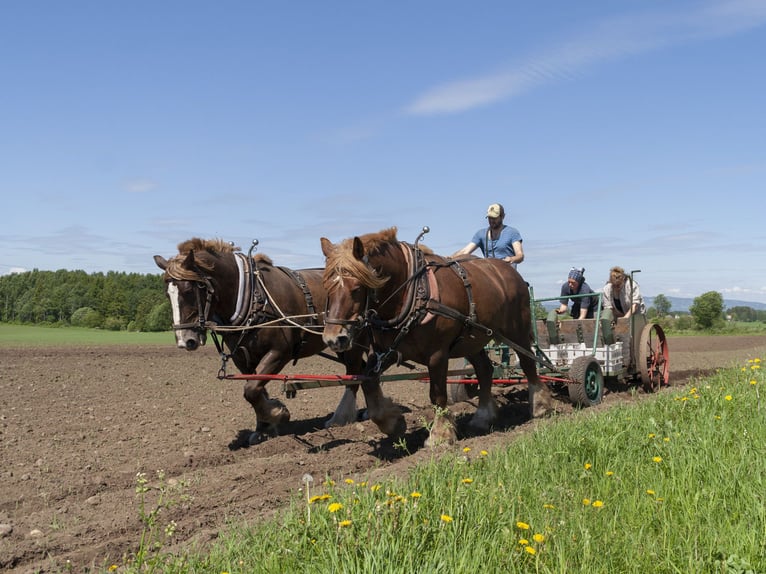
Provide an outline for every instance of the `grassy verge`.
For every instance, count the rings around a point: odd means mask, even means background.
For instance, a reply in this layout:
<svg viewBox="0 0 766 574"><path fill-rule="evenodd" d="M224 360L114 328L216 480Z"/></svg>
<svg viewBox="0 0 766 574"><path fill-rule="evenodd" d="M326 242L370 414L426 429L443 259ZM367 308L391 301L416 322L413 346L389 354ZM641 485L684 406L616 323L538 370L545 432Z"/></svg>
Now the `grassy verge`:
<svg viewBox="0 0 766 574"><path fill-rule="evenodd" d="M174 341L172 332L156 332L152 333L117 331L110 331L70 327L57 328L47 327L15 325L0 323L0 347L53 346L66 346L125 345L172 345Z"/></svg>
<svg viewBox="0 0 766 574"><path fill-rule="evenodd" d="M766 564L766 408L759 394L766 381L758 358L737 369L726 370L683 390L663 392L632 405L620 405L598 412L586 410L558 420L548 420L506 448L490 451L463 449L416 468L406 481L371 483L359 477L304 477L291 507L275 519L248 527L239 524L221 535L215 547L203 554L172 555L161 550L110 569L128 572L146 571L212 573L305 572L382 572L391 573L482 572L486 573L543 572L559 573L670 572L765 572Z"/></svg>

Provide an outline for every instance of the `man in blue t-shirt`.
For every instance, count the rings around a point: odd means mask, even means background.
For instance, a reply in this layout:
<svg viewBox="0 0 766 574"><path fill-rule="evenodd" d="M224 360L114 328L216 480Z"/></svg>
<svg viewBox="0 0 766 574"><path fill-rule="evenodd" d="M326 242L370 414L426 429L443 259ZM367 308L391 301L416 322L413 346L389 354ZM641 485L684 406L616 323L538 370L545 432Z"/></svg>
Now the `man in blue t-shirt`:
<svg viewBox="0 0 766 574"><path fill-rule="evenodd" d="M496 203L489 206L487 213L488 227L478 230L474 235L470 243L460 250L454 253L452 257L471 254L479 247L485 257L501 259L512 264L514 268L525 259L522 247L522 237L517 229L503 224L505 212L501 204Z"/></svg>

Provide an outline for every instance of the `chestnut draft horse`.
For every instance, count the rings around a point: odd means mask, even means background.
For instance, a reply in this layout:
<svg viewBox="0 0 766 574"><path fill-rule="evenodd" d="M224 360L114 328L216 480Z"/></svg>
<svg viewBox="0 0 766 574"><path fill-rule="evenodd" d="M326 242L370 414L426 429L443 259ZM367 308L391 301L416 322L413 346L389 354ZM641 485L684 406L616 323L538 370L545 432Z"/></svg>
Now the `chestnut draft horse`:
<svg viewBox="0 0 766 574"><path fill-rule="evenodd" d="M240 252L239 248L223 241L193 238L178 245L179 254L168 260L158 255L153 259L164 272L166 291L171 303L177 346L192 352L205 343L209 329L225 363L230 357L239 371L244 374L277 374L291 361L321 353L326 348L322 338L322 325L317 312L326 306L326 291L322 285L322 269L293 270L276 266L266 255ZM246 380L243 397L252 405L256 415L256 429L249 439L251 445L278 434L280 425L289 421L290 413L282 402L269 398L266 388L267 380ZM338 407L325 426L343 425L356 420L356 389L348 386ZM362 368L362 352L351 350L340 355L348 374L358 374ZM225 354L216 337L216 333L220 333L229 354Z"/></svg>
<svg viewBox="0 0 766 574"><path fill-rule="evenodd" d="M427 444L452 443L457 439L453 420L447 409L446 379L449 358L465 357L474 368L479 384L479 406L469 425L478 432L488 432L497 415L497 406L491 394L493 368L484 346L498 334L518 347L519 362L528 382L532 417L544 415L551 408L552 392L538 377L535 359L531 351L531 313L528 286L513 267L499 259L468 257L454 260L435 255L428 248L418 246L421 235L414 245L398 241L395 227L332 244L326 237L320 240L326 260L324 279L328 300L323 339L333 351L342 352L351 348L354 340L367 331L373 343L373 350L367 364L367 372L381 372L395 361L409 360L428 366L430 381L430 399L435 408L435 415ZM384 433L392 436L404 433L405 425L401 411L383 396L378 378L372 377L362 384L370 417Z"/></svg>

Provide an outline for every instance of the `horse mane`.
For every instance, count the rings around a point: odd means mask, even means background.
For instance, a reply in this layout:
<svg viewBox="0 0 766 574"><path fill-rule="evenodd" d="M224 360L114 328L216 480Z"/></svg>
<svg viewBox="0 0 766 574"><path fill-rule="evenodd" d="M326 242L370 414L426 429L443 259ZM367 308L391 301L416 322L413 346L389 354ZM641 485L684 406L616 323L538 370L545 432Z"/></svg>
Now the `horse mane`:
<svg viewBox="0 0 766 574"><path fill-rule="evenodd" d="M364 262L357 259L353 253L354 238L347 238L336 245L326 260L324 278L327 282L334 273L341 277L345 275L355 277L366 287L374 289L381 288L390 278L386 276L380 276ZM359 236L366 254L370 256L384 255L390 249L394 247L398 248L397 227L394 226L380 231ZM431 250L424 246L419 246L424 253L432 254Z"/></svg>
<svg viewBox="0 0 766 574"><path fill-rule="evenodd" d="M177 280L186 280L195 281L201 279L203 274L210 274L214 272L217 264L223 255L231 254L242 250L238 247L221 239L203 239L195 237L178 244L179 253L168 261L166 272L171 277ZM190 252L194 252L194 259L197 267L195 271L182 266ZM273 262L269 257L263 254L257 254L252 258L257 262L261 262L271 266Z"/></svg>

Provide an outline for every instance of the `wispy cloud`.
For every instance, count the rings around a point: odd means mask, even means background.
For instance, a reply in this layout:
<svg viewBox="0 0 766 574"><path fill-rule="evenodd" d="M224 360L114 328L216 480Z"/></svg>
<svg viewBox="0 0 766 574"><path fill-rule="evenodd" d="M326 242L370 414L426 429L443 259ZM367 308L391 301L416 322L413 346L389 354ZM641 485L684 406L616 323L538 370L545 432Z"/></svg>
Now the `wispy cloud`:
<svg viewBox="0 0 766 574"><path fill-rule="evenodd" d="M598 64L664 48L669 46L734 35L766 24L766 2L762 0L723 0L700 4L696 10L639 14L603 21L585 33L555 47L548 52L530 56L524 61L495 73L453 81L428 90L406 106L405 113L412 115L432 115L457 113L509 99L539 86L579 76Z"/></svg>
<svg viewBox="0 0 766 574"><path fill-rule="evenodd" d="M146 193L152 191L157 188L157 183L153 181L144 179L138 180L133 180L125 182L123 185L124 190L130 193Z"/></svg>

